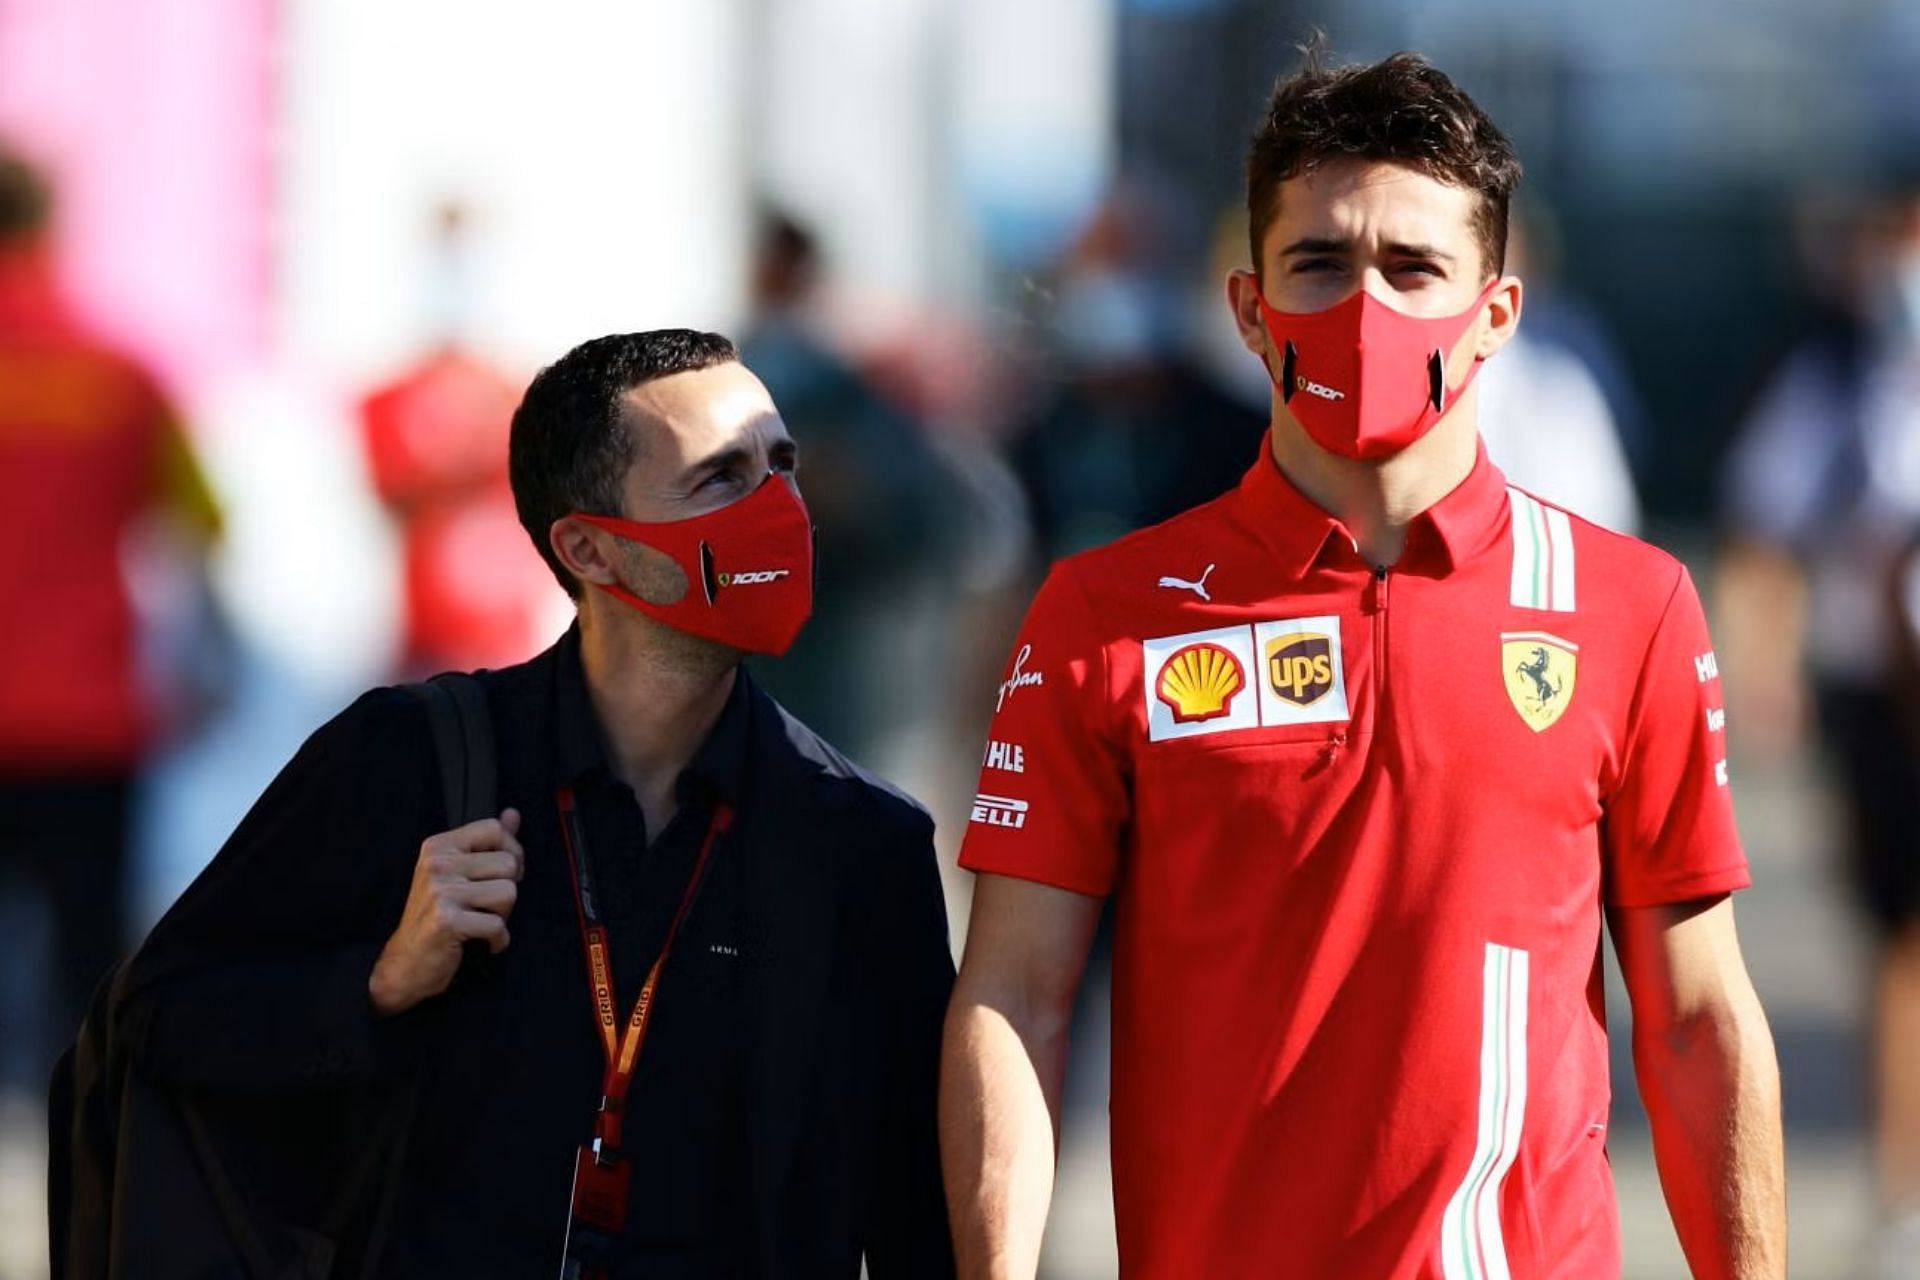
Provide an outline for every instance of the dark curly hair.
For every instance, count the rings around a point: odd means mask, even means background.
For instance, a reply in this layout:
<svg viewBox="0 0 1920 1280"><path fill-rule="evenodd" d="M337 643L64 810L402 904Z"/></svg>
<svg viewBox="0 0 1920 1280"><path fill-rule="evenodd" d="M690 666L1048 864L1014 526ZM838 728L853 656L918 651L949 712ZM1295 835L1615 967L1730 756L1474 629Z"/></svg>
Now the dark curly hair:
<svg viewBox="0 0 1920 1280"><path fill-rule="evenodd" d="M620 515L622 481L634 455L634 439L622 410L622 399L629 390L659 378L738 361L736 346L721 334L685 329L666 329L601 337L579 345L535 376L512 418L509 452L510 479L518 517L544 560L569 595L578 598L581 587L553 553L548 534L553 522L569 514Z"/></svg>
<svg viewBox="0 0 1920 1280"><path fill-rule="evenodd" d="M1485 114L1451 79L1416 53L1401 52L1374 63L1326 69L1324 44L1317 40L1305 48L1302 68L1276 83L1267 109L1248 149L1246 168L1250 244L1254 269L1260 271L1262 239L1277 213L1280 185L1331 160L1353 158L1399 164L1447 184L1471 190L1480 196L1473 226L1489 275L1504 269L1510 200L1521 176L1521 165L1509 141Z"/></svg>

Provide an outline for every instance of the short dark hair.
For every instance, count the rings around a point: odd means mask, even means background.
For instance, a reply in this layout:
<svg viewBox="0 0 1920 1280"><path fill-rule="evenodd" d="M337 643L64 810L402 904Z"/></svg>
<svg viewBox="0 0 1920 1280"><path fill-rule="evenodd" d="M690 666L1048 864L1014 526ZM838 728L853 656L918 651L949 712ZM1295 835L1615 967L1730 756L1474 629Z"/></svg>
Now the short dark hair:
<svg viewBox="0 0 1920 1280"><path fill-rule="evenodd" d="M1400 52L1377 62L1328 69L1323 65L1324 45L1317 40L1305 48L1302 68L1276 83L1267 110L1251 142L1246 160L1247 204L1254 271L1260 272L1262 239L1277 213L1280 184L1332 160L1352 158L1401 164L1436 180L1475 192L1480 198L1472 221L1485 266L1494 274L1504 269L1510 201L1522 171L1511 143L1472 99L1418 53Z"/></svg>
<svg viewBox="0 0 1920 1280"><path fill-rule="evenodd" d="M0 244L26 239L40 232L49 220L51 195L46 179L26 160L0 144Z"/></svg>
<svg viewBox="0 0 1920 1280"><path fill-rule="evenodd" d="M548 533L554 521L571 514L620 515L622 481L635 453L622 403L625 393L655 379L739 360L735 345L721 334L685 329L666 329L601 337L581 344L534 377L512 419L509 452L510 479L518 517L545 561L569 595L578 598L581 587L552 551Z"/></svg>

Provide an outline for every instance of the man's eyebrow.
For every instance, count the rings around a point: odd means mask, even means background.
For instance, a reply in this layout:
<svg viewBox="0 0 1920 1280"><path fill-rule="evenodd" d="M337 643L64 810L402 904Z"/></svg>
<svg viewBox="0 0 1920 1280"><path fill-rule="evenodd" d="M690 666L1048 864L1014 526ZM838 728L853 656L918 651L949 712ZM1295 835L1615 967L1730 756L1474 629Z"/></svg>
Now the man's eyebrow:
<svg viewBox="0 0 1920 1280"><path fill-rule="evenodd" d="M1331 254L1347 252L1351 247L1351 240L1319 237L1307 237L1296 241L1281 250L1282 257L1305 254Z"/></svg>
<svg viewBox="0 0 1920 1280"><path fill-rule="evenodd" d="M1352 241L1347 239L1320 237L1304 237L1281 249L1281 257L1308 255L1343 254L1352 250ZM1391 243L1385 247L1388 253L1397 257L1410 257L1428 259L1452 263L1456 261L1455 256L1428 244L1408 243Z"/></svg>
<svg viewBox="0 0 1920 1280"><path fill-rule="evenodd" d="M735 445L723 449L691 464L683 473L680 479L681 484L686 485L695 483L709 475L718 473L732 467L740 465L750 460L751 452L745 446Z"/></svg>
<svg viewBox="0 0 1920 1280"><path fill-rule="evenodd" d="M1432 245L1416 243L1412 244L1392 243L1386 246L1389 254L1399 257L1408 257L1439 260L1449 263L1456 262L1455 255L1443 251Z"/></svg>

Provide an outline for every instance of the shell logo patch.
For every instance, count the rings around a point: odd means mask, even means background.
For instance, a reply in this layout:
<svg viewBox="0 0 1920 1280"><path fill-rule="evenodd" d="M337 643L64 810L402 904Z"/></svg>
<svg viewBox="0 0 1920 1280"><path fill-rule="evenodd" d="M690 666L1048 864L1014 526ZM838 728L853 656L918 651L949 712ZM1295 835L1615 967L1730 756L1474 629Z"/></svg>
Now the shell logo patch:
<svg viewBox="0 0 1920 1280"><path fill-rule="evenodd" d="M1162 667L1155 685L1156 696L1171 709L1174 721L1179 724L1201 722L1227 715L1233 698L1246 686L1245 674L1238 659L1230 652L1216 644L1200 643L1186 646L1170 656Z"/></svg>
<svg viewBox="0 0 1920 1280"><path fill-rule="evenodd" d="M1142 641L1144 705L1149 741L1159 741L1259 727L1258 698L1250 696L1256 664L1252 627L1239 625Z"/></svg>
<svg viewBox="0 0 1920 1280"><path fill-rule="evenodd" d="M1578 645L1546 632L1510 632L1501 634L1501 659L1504 682L1510 700L1524 722L1536 733L1546 730L1563 715L1574 695Z"/></svg>
<svg viewBox="0 0 1920 1280"><path fill-rule="evenodd" d="M1312 705L1334 689L1332 638L1321 634L1303 633L1269 640L1264 647L1267 677L1274 692L1287 701L1303 707Z"/></svg>

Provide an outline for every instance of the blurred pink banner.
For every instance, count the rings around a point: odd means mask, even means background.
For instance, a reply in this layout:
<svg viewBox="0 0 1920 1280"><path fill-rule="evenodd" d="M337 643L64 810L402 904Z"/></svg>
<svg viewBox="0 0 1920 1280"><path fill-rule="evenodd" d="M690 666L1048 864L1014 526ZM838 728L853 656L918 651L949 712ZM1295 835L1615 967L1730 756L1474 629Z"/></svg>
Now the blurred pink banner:
<svg viewBox="0 0 1920 1280"><path fill-rule="evenodd" d="M262 355L270 339L275 0L0 0L0 134L52 171L57 187L61 272L71 298L103 332L147 358L188 396L211 378Z"/></svg>

